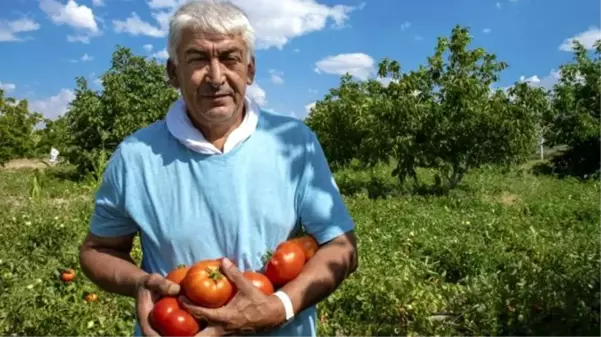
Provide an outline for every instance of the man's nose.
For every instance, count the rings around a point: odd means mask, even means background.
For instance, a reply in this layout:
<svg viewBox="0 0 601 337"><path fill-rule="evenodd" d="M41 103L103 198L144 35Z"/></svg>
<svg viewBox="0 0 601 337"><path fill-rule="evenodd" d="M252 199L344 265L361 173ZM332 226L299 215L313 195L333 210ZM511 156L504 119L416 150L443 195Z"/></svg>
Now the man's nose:
<svg viewBox="0 0 601 337"><path fill-rule="evenodd" d="M224 76L224 72L222 68L222 64L217 60L216 59L212 59L209 65L209 68L207 73L208 81L209 83L215 87L219 87L223 84L225 79Z"/></svg>

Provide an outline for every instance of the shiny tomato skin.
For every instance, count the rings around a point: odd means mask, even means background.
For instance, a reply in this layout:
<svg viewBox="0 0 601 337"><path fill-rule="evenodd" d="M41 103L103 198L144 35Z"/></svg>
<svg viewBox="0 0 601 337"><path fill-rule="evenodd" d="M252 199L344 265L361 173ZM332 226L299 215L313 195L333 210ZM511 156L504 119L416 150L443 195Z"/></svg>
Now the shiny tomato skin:
<svg viewBox="0 0 601 337"><path fill-rule="evenodd" d="M190 268L189 266L178 266L178 267L172 270L166 275L166 279L178 284L182 284L181 283L187 274Z"/></svg>
<svg viewBox="0 0 601 337"><path fill-rule="evenodd" d="M150 318L151 324L155 329L160 330L165 329L167 320L170 315L175 311L180 310L180 306L178 300L174 297L164 297L156 302L150 314Z"/></svg>
<svg viewBox="0 0 601 337"><path fill-rule="evenodd" d="M305 256L302 248L297 244L289 241L285 241L277 246L270 259L269 259L265 268L265 276L271 281L274 286L280 286L292 280L300 274L305 263Z"/></svg>
<svg viewBox="0 0 601 337"><path fill-rule="evenodd" d="M194 336L201 328L197 320L186 311L182 309L177 309L167 316L161 329L160 334L163 336Z"/></svg>
<svg viewBox="0 0 601 337"><path fill-rule="evenodd" d="M299 237L290 239L289 241L299 244L303 250L305 254L305 262L309 261L313 256L319 248L319 246L317 242L312 236L308 235L306 235Z"/></svg>
<svg viewBox="0 0 601 337"><path fill-rule="evenodd" d="M200 329L199 323L188 313L181 308L178 301L175 297L164 297L155 303L154 307L150 315L150 324L163 336L194 336Z"/></svg>
<svg viewBox="0 0 601 337"><path fill-rule="evenodd" d="M243 272L243 276L249 280L250 280L253 285L258 288L266 295L270 295L274 293L274 288L270 280L264 275L257 272L247 271Z"/></svg>
<svg viewBox="0 0 601 337"><path fill-rule="evenodd" d="M205 260L197 263L191 267L181 284L182 290L185 296L192 302L197 305L209 308L217 308L223 306L229 302L235 293L235 288L232 282L228 280L226 276L221 273L220 268L220 260Z"/></svg>

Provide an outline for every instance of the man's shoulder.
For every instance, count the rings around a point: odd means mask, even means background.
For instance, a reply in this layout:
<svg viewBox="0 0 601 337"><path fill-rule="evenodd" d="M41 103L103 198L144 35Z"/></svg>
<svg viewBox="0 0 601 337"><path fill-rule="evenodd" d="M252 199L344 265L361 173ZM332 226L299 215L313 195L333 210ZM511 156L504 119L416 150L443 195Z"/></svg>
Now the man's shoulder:
<svg viewBox="0 0 601 337"><path fill-rule="evenodd" d="M262 109L260 113L260 119L258 129L268 134L284 137L289 139L292 138L296 138L306 140L314 136L313 131L301 120L293 116L281 114L276 112Z"/></svg>
<svg viewBox="0 0 601 337"><path fill-rule="evenodd" d="M160 146L164 146L168 141L169 134L164 120L159 120L137 130L122 140L122 141L119 145L119 150L124 158L128 159L142 156L144 157L150 153L157 152L156 148Z"/></svg>

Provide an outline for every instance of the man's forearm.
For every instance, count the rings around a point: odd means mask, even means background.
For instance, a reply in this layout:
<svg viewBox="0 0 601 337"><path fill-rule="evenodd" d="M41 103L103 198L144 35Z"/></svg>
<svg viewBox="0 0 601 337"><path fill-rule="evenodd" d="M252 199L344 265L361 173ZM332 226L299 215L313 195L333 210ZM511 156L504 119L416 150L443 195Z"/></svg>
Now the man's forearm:
<svg viewBox="0 0 601 337"><path fill-rule="evenodd" d="M126 296L135 297L137 285L142 279L149 274L137 266L129 254L110 250L91 248L84 248L80 253L80 264L85 275L101 288L109 292L115 293Z"/></svg>
<svg viewBox="0 0 601 337"><path fill-rule="evenodd" d="M294 279L281 288L291 299L295 314L318 303L335 291L345 278L357 268L357 256L354 232L350 232L327 243L320 248L304 267L302 272Z"/></svg>

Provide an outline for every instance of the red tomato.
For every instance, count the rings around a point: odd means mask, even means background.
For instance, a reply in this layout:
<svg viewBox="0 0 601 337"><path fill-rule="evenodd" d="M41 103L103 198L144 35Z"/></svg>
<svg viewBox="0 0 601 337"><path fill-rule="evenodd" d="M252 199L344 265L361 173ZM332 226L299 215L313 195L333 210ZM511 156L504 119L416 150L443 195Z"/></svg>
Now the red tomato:
<svg viewBox="0 0 601 337"><path fill-rule="evenodd" d="M247 271L243 273L243 276L250 280L254 286L258 288L266 295L270 295L274 293L274 288L272 284L268 278L264 275L257 272Z"/></svg>
<svg viewBox="0 0 601 337"><path fill-rule="evenodd" d="M61 280L65 282L71 282L76 276L75 271L72 269L69 268L64 270L61 273Z"/></svg>
<svg viewBox="0 0 601 337"><path fill-rule="evenodd" d="M178 284L182 284L181 283L187 274L190 268L189 266L181 265L176 268L172 270L167 274L166 278L169 280Z"/></svg>
<svg viewBox="0 0 601 337"><path fill-rule="evenodd" d="M164 297L154 304L155 305L150 315L150 322L154 328L163 336L194 336L201 328L195 318L185 311L181 309L179 303L175 297Z"/></svg>
<svg viewBox="0 0 601 337"><path fill-rule="evenodd" d="M285 241L276 247L276 249L268 261L265 270L265 276L271 281L274 286L280 286L290 281L299 275L305 263L305 256L302 248L297 244L289 241Z"/></svg>
<svg viewBox="0 0 601 337"><path fill-rule="evenodd" d="M195 336L200 329L201 328L199 324L196 319L187 312L181 309L177 309L168 316L164 322L165 324L163 328L160 332L162 336Z"/></svg>
<svg viewBox="0 0 601 337"><path fill-rule="evenodd" d="M191 267L181 284L184 295L192 302L197 305L209 308L218 308L228 303L235 293L234 285L220 272L220 260L205 260L197 263Z"/></svg>
<svg viewBox="0 0 601 337"><path fill-rule="evenodd" d="M305 256L306 262L313 257L313 256L319 248L319 246L317 242L312 236L308 235L306 235L299 237L290 239L289 241L299 244L303 250L305 254Z"/></svg>

